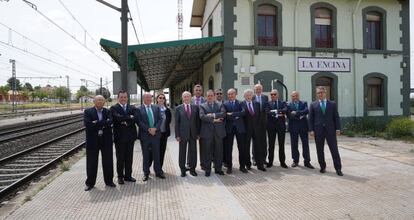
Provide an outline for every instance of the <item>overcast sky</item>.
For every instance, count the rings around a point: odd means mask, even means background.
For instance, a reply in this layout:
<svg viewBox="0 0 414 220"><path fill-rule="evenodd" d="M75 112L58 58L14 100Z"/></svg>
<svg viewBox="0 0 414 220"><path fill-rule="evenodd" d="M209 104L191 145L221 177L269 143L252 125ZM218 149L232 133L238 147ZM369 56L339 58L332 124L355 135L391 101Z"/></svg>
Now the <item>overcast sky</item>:
<svg viewBox="0 0 414 220"><path fill-rule="evenodd" d="M56 77L69 75L71 88L74 92L80 87L82 77L97 83L99 79L93 76L102 75L104 83L112 80L112 72L117 66L106 53L101 51L98 42L102 38L121 42L120 29L120 13L93 0L31 0L37 7L39 12L44 14L67 31L74 37L83 43L85 34L80 26L65 9L61 2L69 9L74 16L85 28L92 37L86 36L86 49L69 36L64 33L21 0L11 0L7 2L0 0L0 85L4 85L11 74L11 66L8 59L16 59L17 77L35 76L40 77ZM177 9L177 0L129 0L129 5L134 22L137 29L140 42L145 43L173 40L177 40L177 25L176 21ZM193 0L183 0L184 6L184 39L201 37L199 28L190 28L189 24ZM28 81L35 85L44 85L49 84L66 86L66 79L40 79L20 80L23 82ZM129 44L137 44L137 40L130 24L129 27ZM7 28L3 24L24 35L29 38L28 40ZM121 0L106 0L119 7ZM11 49L3 43L14 45L22 50ZM32 40L49 49L49 51L30 41ZM414 77L411 73L411 87L414 87ZM44 58L54 61L59 64L48 63ZM411 39L412 50L414 52L414 43ZM138 17L138 9L140 13L141 23ZM94 83L87 83L91 88ZM30 56L26 51L35 54ZM94 54L87 50L92 50Z"/></svg>

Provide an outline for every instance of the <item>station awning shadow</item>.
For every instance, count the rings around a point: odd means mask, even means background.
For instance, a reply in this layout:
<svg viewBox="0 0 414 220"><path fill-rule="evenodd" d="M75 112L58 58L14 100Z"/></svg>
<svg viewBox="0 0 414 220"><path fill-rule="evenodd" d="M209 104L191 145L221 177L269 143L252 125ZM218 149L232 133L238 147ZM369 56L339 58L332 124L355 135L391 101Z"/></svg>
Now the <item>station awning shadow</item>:
<svg viewBox="0 0 414 220"><path fill-rule="evenodd" d="M136 71L138 84L146 91L167 88L184 80L202 68L203 64L213 49L223 47L224 36L217 37L210 37L194 39L183 40L133 45L128 46L128 67L129 71ZM121 44L110 40L101 39L100 44L102 47L119 66L120 64L121 48Z"/></svg>

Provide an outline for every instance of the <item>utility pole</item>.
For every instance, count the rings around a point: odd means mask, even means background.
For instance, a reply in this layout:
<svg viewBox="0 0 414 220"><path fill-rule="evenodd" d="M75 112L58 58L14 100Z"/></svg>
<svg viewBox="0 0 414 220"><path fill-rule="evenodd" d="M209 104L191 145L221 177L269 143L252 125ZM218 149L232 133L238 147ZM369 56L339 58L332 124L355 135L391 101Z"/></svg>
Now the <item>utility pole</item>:
<svg viewBox="0 0 414 220"><path fill-rule="evenodd" d="M100 79L100 90L99 94L102 95L103 95L102 86L102 76Z"/></svg>
<svg viewBox="0 0 414 220"><path fill-rule="evenodd" d="M13 79L12 86L12 112L17 112L16 105L16 79L17 81L16 74L16 70L15 61L14 59L10 59L9 61L12 65L12 81Z"/></svg>
<svg viewBox="0 0 414 220"><path fill-rule="evenodd" d="M70 88L69 81L69 77L70 76L66 75L67 83L68 94L67 101L67 107L70 108L71 96Z"/></svg>
<svg viewBox="0 0 414 220"><path fill-rule="evenodd" d="M122 90L127 91L128 91L127 85L128 85L128 49L128 13L129 10L128 5L128 1L126 0L121 0L121 8L119 8L103 0L96 0L99 2L119 12L121 12L121 37L122 41L121 60L121 80L122 84L121 86Z"/></svg>

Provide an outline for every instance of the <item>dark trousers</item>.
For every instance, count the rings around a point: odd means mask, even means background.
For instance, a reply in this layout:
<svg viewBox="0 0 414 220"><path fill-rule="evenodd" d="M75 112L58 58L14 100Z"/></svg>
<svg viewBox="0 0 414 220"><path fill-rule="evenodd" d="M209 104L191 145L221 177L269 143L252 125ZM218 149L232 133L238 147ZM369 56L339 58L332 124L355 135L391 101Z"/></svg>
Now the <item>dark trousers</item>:
<svg viewBox="0 0 414 220"><path fill-rule="evenodd" d="M321 169L325 169L326 165L324 153L324 145L325 139L326 139L328 146L330 150L334 165L335 169L337 170L341 170L342 166L341 165L341 160L340 155L338 150L336 134L334 133L329 135L325 129L322 133L315 134L315 140L317 152L318 159Z"/></svg>
<svg viewBox="0 0 414 220"><path fill-rule="evenodd" d="M199 144L199 155L200 165L203 169L204 165L204 161L205 159L201 156L203 156L202 152L203 146L202 148L203 144L203 140L202 142L201 137L198 142ZM191 167L190 162L191 159L189 154L187 154L187 166L190 167Z"/></svg>
<svg viewBox="0 0 414 220"><path fill-rule="evenodd" d="M205 171L211 171L211 166L213 153L214 151L214 165L215 171L221 171L222 169L223 148L223 138L219 137L218 135L214 134L214 136L210 138L202 138L203 146L201 149L201 158L205 160L202 163L205 169Z"/></svg>
<svg viewBox="0 0 414 220"><path fill-rule="evenodd" d="M167 142L168 138L167 133L161 133L160 146L160 161L161 169L162 169L164 161L165 154L167 145Z"/></svg>
<svg viewBox="0 0 414 220"><path fill-rule="evenodd" d="M310 161L309 143L308 136L308 132L306 131L302 132L290 132L291 141L291 145L292 157L294 163L299 163L299 159L300 155L298 148L298 144L299 138L300 137L302 144L302 152L304 160L304 163L309 163Z"/></svg>
<svg viewBox="0 0 414 220"><path fill-rule="evenodd" d="M149 175L151 163L150 164L151 155L152 157L154 162L153 166L154 172L158 175L163 173L161 168L160 159L160 139L159 137L151 136L147 136L149 137L141 138L141 145L143 157L143 169L144 175Z"/></svg>
<svg viewBox="0 0 414 220"><path fill-rule="evenodd" d="M117 161L116 166L117 164L117 170L118 178L130 178L132 173L133 154L134 144L135 141L131 141L127 142L121 142L115 143L116 155Z"/></svg>
<svg viewBox="0 0 414 220"><path fill-rule="evenodd" d="M281 130L275 129L268 129L268 140L269 144L268 155L268 162L269 164L273 164L274 160L274 153L276 137L277 137L278 141L279 149L279 162L282 164L286 163L285 162L285 134L286 132Z"/></svg>
<svg viewBox="0 0 414 220"><path fill-rule="evenodd" d="M245 168L246 164L245 160L243 156L244 155L246 154L245 144L244 137L245 139L245 134L238 133L236 128L234 126L232 130L229 134L228 132L227 135L224 139L224 143L225 143L223 147L224 160L227 164L227 168L232 168L233 164L232 161L232 157L233 147L234 137L236 136L238 150L239 152L239 160L240 168Z"/></svg>
<svg viewBox="0 0 414 220"><path fill-rule="evenodd" d="M186 172L186 158L188 158L190 171L191 170L195 170L197 163L197 156L196 139L190 137L188 140L180 140L179 145L179 165L182 172Z"/></svg>
<svg viewBox="0 0 414 220"><path fill-rule="evenodd" d="M246 166L251 168L250 151L251 147L250 149L251 142L253 142L253 152L254 158L256 163L259 168L264 166L265 155L266 147L265 140L265 136L266 135L262 134L261 129L249 132L246 133L246 152L245 156Z"/></svg>
<svg viewBox="0 0 414 220"><path fill-rule="evenodd" d="M98 146L86 146L86 160L87 178L85 184L89 186L94 186L96 182L97 172L98 167L99 149L101 152L102 160L102 164L104 180L105 184L109 184L113 182L113 155L112 144L107 144L105 146L103 138L98 138Z"/></svg>

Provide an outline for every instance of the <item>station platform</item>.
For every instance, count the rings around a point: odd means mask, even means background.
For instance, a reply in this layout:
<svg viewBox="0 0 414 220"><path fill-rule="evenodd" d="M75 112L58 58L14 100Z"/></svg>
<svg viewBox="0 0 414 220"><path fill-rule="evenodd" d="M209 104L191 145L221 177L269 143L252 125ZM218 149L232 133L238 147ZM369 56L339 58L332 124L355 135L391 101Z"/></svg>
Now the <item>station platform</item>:
<svg viewBox="0 0 414 220"><path fill-rule="evenodd" d="M49 113L42 114L38 114L33 116L29 116L13 118L0 120L0 128L2 127L6 127L11 125L27 123L46 120L52 118L60 117L69 115L74 114L78 114L83 112L83 110L70 110L66 111L61 111Z"/></svg>
<svg viewBox="0 0 414 220"><path fill-rule="evenodd" d="M136 183L128 183L112 188L105 187L100 166L96 187L88 192L84 191L86 157L82 159L47 186L29 201L9 215L6 219L159 219L332 219L412 219L414 215L414 155L399 161L398 156L404 156L405 149L411 149L413 145L402 143L402 150L387 153L371 143L394 144L383 140L365 140L341 137L339 143L343 166L344 177L339 177L335 173L329 151L326 146L327 174L320 174L314 142L310 143L312 163L315 167L314 171L304 167L302 161L300 167L284 169L277 165L264 172L259 171L254 167L247 175L238 171L237 148L233 150L235 167L231 175L205 177L204 172L198 169L198 177L180 177L178 162L178 144L171 135L168 143L164 167L166 180L156 178L152 170L149 182L142 182L142 159L139 141L135 143L133 172L133 176L138 179ZM287 134L286 152L288 166L291 162L289 138Z"/></svg>

